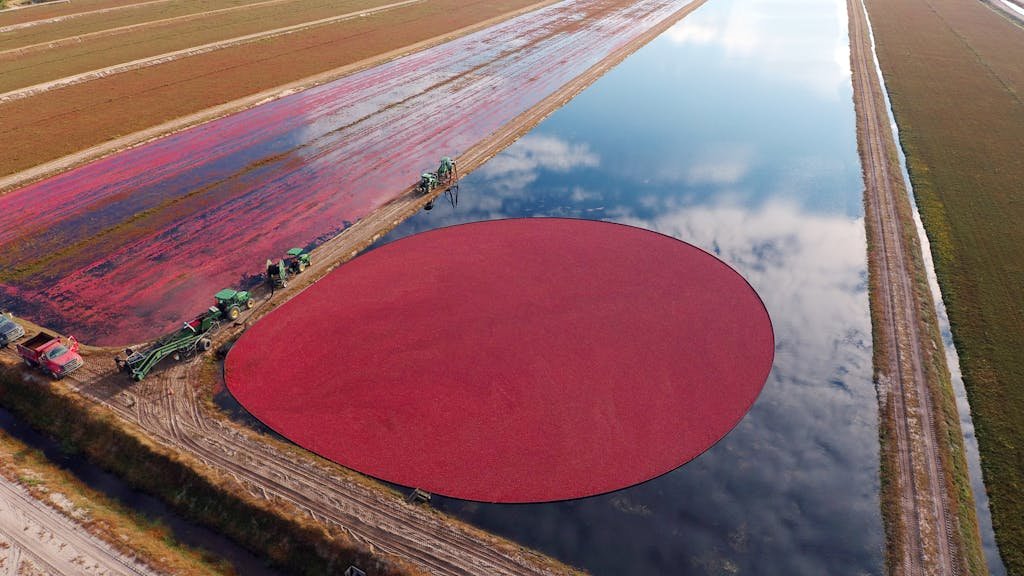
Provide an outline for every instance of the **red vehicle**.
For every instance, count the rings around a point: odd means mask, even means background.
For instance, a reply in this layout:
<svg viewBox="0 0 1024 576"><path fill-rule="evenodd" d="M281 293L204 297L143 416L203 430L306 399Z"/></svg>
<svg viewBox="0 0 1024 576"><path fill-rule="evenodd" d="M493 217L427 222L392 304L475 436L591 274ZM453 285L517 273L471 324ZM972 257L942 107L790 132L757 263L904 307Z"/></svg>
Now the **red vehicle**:
<svg viewBox="0 0 1024 576"><path fill-rule="evenodd" d="M81 367L85 363L78 353L79 345L73 337L68 337L66 345L58 337L42 332L25 342L17 345L17 353L29 366L39 367L57 380Z"/></svg>

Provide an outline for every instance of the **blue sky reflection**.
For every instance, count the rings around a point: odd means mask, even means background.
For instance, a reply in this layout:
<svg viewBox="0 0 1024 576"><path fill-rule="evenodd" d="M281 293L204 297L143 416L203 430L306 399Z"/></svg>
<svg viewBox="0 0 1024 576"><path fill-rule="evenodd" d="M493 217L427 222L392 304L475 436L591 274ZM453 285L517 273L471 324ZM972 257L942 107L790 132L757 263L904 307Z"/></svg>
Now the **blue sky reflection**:
<svg viewBox="0 0 1024 576"><path fill-rule="evenodd" d="M763 298L773 320L777 342L775 365L763 392L748 416L721 442L694 461L653 481L611 494L572 502L522 506L487 505L437 498L438 506L599 574L881 574L883 542L878 500L877 406L872 378L860 166L857 155L847 47L845 4L834 0L717 0L706 5L620 65L522 139L462 181L457 209L443 202L398 227L389 240L436 227L506 217L565 216L621 222L668 234L714 253L746 277Z"/></svg>

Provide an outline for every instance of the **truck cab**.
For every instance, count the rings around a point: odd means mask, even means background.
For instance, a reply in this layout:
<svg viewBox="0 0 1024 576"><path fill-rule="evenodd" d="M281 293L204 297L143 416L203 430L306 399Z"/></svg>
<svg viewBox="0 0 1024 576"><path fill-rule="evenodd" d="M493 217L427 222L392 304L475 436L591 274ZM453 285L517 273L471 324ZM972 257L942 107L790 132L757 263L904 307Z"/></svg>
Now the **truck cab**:
<svg viewBox="0 0 1024 576"><path fill-rule="evenodd" d="M25 332L23 328L18 323L13 320L13 316L9 313L0 314L0 347L4 347L24 336Z"/></svg>
<svg viewBox="0 0 1024 576"><path fill-rule="evenodd" d="M73 337L69 337L65 343L58 337L42 332L17 347L17 352L27 365L37 367L50 374L54 379L59 379L73 372L82 366L84 362L78 353L79 345Z"/></svg>

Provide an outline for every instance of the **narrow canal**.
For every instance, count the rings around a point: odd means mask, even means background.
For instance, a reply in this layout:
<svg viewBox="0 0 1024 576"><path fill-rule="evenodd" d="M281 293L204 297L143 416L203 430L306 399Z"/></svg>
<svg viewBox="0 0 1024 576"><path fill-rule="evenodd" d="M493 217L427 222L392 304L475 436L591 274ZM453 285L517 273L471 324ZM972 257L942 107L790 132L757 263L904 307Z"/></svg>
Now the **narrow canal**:
<svg viewBox="0 0 1024 576"><path fill-rule="evenodd" d="M28 446L39 451L55 465L69 472L86 485L137 513L148 521L167 526L177 541L192 548L210 553L213 557L223 559L238 574L261 576L274 576L281 573L268 567L265 562L226 537L189 521L178 515L159 499L133 489L118 477L89 462L83 455L66 453L57 442L34 430L5 408L0 407L0 430Z"/></svg>

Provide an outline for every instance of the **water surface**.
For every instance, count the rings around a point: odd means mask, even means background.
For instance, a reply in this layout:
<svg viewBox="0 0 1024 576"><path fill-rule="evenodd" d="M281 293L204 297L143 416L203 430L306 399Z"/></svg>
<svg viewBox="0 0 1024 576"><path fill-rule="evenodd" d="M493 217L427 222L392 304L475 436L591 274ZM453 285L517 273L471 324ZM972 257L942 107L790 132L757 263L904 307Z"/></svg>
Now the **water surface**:
<svg viewBox="0 0 1024 576"><path fill-rule="evenodd" d="M446 199L397 228L388 240L440 226L505 217L563 216L617 221L665 233L713 252L745 276L763 298L774 323L777 341L775 366L757 403L739 426L716 446L686 466L647 483L610 494L576 501L539 505L488 505L435 497L438 507L599 574L881 574L884 541L878 499L877 405L872 377L862 190L850 80L845 3L804 0L713 0L623 63L503 153L463 180L455 208Z"/></svg>

